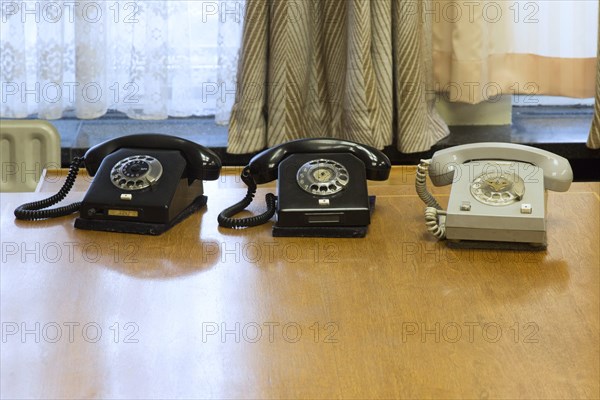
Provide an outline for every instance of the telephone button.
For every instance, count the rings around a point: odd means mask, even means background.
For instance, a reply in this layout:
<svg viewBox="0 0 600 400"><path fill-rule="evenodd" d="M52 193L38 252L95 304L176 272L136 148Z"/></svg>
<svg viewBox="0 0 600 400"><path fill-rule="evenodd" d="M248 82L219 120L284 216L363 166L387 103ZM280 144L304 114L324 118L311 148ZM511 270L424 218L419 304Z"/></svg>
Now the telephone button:
<svg viewBox="0 0 600 400"><path fill-rule="evenodd" d="M522 204L520 210L522 214L532 214L532 205L530 204Z"/></svg>
<svg viewBox="0 0 600 400"><path fill-rule="evenodd" d="M461 203L460 208L461 211L471 211L471 203L467 201L465 201Z"/></svg>
<svg viewBox="0 0 600 400"><path fill-rule="evenodd" d="M121 200L127 201L131 201L133 196L131 195L133 194L121 194L120 197Z"/></svg>

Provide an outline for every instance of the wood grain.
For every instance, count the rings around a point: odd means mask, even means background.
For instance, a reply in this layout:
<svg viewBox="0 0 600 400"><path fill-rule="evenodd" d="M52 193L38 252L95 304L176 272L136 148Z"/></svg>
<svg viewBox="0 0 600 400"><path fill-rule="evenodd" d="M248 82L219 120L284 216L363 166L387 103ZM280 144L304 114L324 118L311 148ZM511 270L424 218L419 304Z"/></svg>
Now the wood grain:
<svg viewBox="0 0 600 400"><path fill-rule="evenodd" d="M370 182L370 192L377 195L377 207L366 239L272 238L269 225L245 230L219 229L215 218L222 209L241 198L245 192L237 176L239 169L228 170L220 180L205 185L209 206L159 237L74 230L72 217L34 223L15 221L12 212L18 204L43 197L61 185L48 174L37 190L44 193L1 194L2 266L0 270L2 336L1 351L1 389L3 398L378 398L599 398L600 208L599 183L574 183L569 193L548 193L548 250L542 253L451 250L427 235L423 223L423 205L413 191L413 168L395 167L388 182ZM272 185L261 186L252 210L259 212ZM80 199L90 180L81 179L68 201ZM434 189L445 204L449 188Z"/></svg>

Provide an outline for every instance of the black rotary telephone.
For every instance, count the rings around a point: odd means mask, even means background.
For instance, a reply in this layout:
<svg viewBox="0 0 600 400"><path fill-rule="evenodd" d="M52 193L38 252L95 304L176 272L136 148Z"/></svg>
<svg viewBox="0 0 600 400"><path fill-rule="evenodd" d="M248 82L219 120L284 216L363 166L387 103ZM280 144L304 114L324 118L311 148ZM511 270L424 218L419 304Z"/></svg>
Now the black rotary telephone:
<svg viewBox="0 0 600 400"><path fill-rule="evenodd" d="M157 235L165 231L205 205L207 198L203 194L202 180L218 180L222 163L215 153L205 147L181 138L158 134L141 134L116 138L97 145L89 149L82 158L74 158L64 185L57 194L47 199L19 206L14 212L17 219L30 220L53 218L80 212L75 222L75 227L82 229ZM82 202L51 209L47 209L63 200L72 188L82 163L94 178Z"/></svg>
<svg viewBox="0 0 600 400"><path fill-rule="evenodd" d="M264 151L252 158L248 166L242 171L241 178L248 187L248 192L243 200L221 212L218 218L219 225L228 228L243 228L264 224L277 212L277 222L273 228L273 235L278 236L306 236L361 237L366 234L366 227L370 222L372 202L368 194L366 180L387 180L391 169L391 162L381 151L368 146L348 141L320 138L295 140ZM252 202L258 185L269 182L278 179L278 197L270 193L266 195L267 211L261 215L245 218L233 218L234 215L242 211Z"/></svg>

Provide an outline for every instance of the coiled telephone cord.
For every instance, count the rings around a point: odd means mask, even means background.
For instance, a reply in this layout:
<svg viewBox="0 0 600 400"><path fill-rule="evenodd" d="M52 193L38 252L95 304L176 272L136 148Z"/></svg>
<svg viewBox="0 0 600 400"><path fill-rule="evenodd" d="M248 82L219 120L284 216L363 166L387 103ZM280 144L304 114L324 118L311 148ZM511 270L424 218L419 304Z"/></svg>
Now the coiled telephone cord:
<svg viewBox="0 0 600 400"><path fill-rule="evenodd" d="M445 224L446 212L442 210L439 210L433 207L427 207L425 211L425 216L426 224L428 231L438 239L444 239L446 234L445 229Z"/></svg>
<svg viewBox="0 0 600 400"><path fill-rule="evenodd" d="M446 211L444 211L432 194L427 190L426 181L431 160L421 160L421 161L417 168L415 184L416 190L417 193L424 203L428 206L425 211L425 220L428 231L438 239L444 239L446 236L445 227Z"/></svg>
<svg viewBox="0 0 600 400"><path fill-rule="evenodd" d="M267 205L267 211L262 214L256 216L243 218L231 218L236 214L244 210L253 200L257 189L257 185L251 177L249 168L247 166L242 172L241 177L243 182L248 186L248 190L246 196L239 202L221 212L218 217L218 222L220 226L234 229L257 226L264 224L275 215L276 207L277 197L271 193L269 193L264 197Z"/></svg>
<svg viewBox="0 0 600 400"><path fill-rule="evenodd" d="M24 204L16 208L14 212L15 217L20 220L35 220L60 217L68 215L79 211L81 202L73 203L69 205L50 209L45 209L60 202L65 198L72 188L81 166L85 158L75 157L71 163L67 177L62 187L58 193L46 199L34 202Z"/></svg>
<svg viewBox="0 0 600 400"><path fill-rule="evenodd" d="M426 184L426 180L431 160L421 160L419 165L417 167L416 178L415 183L416 191L419 196L427 206L437 208L435 209L441 210L442 208L437 201L433 196L427 189Z"/></svg>

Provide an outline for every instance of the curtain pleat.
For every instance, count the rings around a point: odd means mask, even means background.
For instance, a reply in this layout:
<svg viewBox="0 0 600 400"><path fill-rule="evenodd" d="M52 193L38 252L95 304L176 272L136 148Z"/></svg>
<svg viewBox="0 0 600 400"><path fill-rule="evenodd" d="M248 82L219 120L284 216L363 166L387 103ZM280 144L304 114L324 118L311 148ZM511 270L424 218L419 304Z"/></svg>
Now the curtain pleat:
<svg viewBox="0 0 600 400"><path fill-rule="evenodd" d="M599 12L598 47L597 67L596 86L595 111L594 118L591 129L587 144L589 148L596 149L600 149L600 60L600 9Z"/></svg>
<svg viewBox="0 0 600 400"><path fill-rule="evenodd" d="M421 19L425 11L430 9L431 1L412 2L418 9L414 12L407 13L406 8L401 6L401 2L395 2L394 16L396 21L395 38L399 46L394 47L396 59L396 92L399 97L398 106L398 150L408 153L427 150L434 144L449 133L447 126L435 109L435 93L433 89L432 44L432 23L430 18Z"/></svg>
<svg viewBox="0 0 600 400"><path fill-rule="evenodd" d="M329 137L353 140L382 149L397 139L397 147L404 152L425 151L450 132L434 108L431 44L432 25L420 17L431 0L413 2L419 12L406 12L402 2L387 0L338 0L284 1L250 0L247 4L238 75L238 88L230 122L228 152L237 154L253 152L294 139L310 137Z"/></svg>

